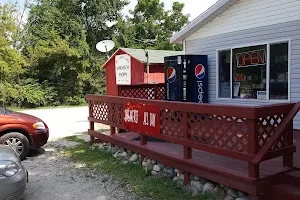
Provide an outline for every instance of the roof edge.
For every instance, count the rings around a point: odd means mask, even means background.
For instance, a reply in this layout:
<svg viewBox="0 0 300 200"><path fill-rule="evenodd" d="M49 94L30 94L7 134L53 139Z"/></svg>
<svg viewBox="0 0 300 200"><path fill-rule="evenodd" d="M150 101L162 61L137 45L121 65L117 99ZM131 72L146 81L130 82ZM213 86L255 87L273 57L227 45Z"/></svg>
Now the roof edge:
<svg viewBox="0 0 300 200"><path fill-rule="evenodd" d="M144 64L146 64L146 62L137 58L131 54L131 53L126 50L128 49L139 50L143 50L145 49L141 49L129 48L119 47L107 60L102 66L102 68L106 68L106 66L114 56L116 56L117 53L121 51L125 52L128 55L140 62ZM165 51L174 52L183 52L181 51L164 50L159 50L151 49L147 49L145 50L158 51L163 51L167 52ZM153 63L148 63L151 64L160 64L157 62L151 62Z"/></svg>
<svg viewBox="0 0 300 200"><path fill-rule="evenodd" d="M120 46L114 53L114 54L110 56L107 60L102 66L102 68L106 68L107 63L121 50Z"/></svg>
<svg viewBox="0 0 300 200"><path fill-rule="evenodd" d="M188 37L191 33L192 29L198 26L199 26L199 24L205 20L206 20L213 14L226 4L232 1L233 0L220 0L214 4L192 21L184 27L178 32L173 35L170 39L170 43L182 43L182 41Z"/></svg>
<svg viewBox="0 0 300 200"><path fill-rule="evenodd" d="M109 58L102 66L102 68L106 68L107 63L110 62L111 59L115 56L116 56L116 55L119 51L123 51L124 52L128 55L140 62L142 63L144 62L136 58L126 51L126 48L120 47L114 52L114 54L113 55L109 57Z"/></svg>

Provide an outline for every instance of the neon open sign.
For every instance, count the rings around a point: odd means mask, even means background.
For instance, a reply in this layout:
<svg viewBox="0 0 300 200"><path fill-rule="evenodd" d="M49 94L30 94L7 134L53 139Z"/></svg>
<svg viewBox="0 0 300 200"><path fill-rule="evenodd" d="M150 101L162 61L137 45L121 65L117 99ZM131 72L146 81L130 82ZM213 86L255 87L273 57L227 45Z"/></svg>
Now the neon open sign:
<svg viewBox="0 0 300 200"><path fill-rule="evenodd" d="M237 63L237 67L240 68L254 66L265 65L266 63L266 56L265 51L263 48L262 50L248 51L249 52L238 53L236 56Z"/></svg>

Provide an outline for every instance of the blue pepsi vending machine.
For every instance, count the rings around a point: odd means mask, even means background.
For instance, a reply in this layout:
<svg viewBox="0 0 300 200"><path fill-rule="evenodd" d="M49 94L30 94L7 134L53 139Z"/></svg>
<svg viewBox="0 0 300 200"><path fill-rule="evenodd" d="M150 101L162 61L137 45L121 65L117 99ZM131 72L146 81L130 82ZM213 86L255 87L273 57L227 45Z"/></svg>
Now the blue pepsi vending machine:
<svg viewBox="0 0 300 200"><path fill-rule="evenodd" d="M171 101L195 102L196 103L208 103L208 78L207 55L181 55L177 56L173 56L165 57L165 99Z"/></svg>

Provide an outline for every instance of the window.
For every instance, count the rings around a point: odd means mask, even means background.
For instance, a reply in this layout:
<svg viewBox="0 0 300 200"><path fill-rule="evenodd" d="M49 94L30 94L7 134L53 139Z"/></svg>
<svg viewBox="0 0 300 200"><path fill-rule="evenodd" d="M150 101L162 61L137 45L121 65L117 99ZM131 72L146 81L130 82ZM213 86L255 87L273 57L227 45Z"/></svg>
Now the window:
<svg viewBox="0 0 300 200"><path fill-rule="evenodd" d="M233 62L233 98L250 99L255 99L260 98L257 91L266 91L266 56L265 52L267 51L267 45L262 45L260 46L256 46L233 49L232 64Z"/></svg>
<svg viewBox="0 0 300 200"><path fill-rule="evenodd" d="M282 43L278 44L271 44L270 47L270 91L269 98L272 99L288 99L288 43Z"/></svg>
<svg viewBox="0 0 300 200"><path fill-rule="evenodd" d="M219 90L219 97L225 98L229 98L231 97L230 82L230 64L231 54L231 50L226 50L228 51L220 51L219 54L219 87L223 89Z"/></svg>
<svg viewBox="0 0 300 200"><path fill-rule="evenodd" d="M288 68L288 50L289 42L282 42L280 43L275 43L252 46L248 46L239 48L234 48L227 50L218 51L218 72L217 76L218 86L218 97L221 98L246 99L269 100L287 100L289 97L289 91L288 83L289 85Z"/></svg>

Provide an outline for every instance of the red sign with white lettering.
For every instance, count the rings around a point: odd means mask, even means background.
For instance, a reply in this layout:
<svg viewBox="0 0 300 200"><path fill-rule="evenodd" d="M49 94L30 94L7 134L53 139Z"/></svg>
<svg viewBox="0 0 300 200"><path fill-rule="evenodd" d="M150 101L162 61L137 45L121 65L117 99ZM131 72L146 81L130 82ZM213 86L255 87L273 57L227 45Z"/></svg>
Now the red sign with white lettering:
<svg viewBox="0 0 300 200"><path fill-rule="evenodd" d="M126 129L134 132L148 135L153 136L159 136L160 134L160 108L156 106L152 105L137 103L129 103L131 102L124 104L124 124Z"/></svg>

